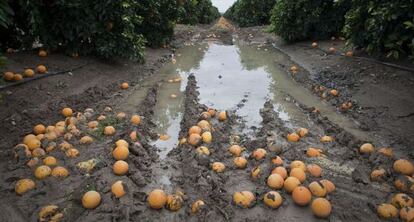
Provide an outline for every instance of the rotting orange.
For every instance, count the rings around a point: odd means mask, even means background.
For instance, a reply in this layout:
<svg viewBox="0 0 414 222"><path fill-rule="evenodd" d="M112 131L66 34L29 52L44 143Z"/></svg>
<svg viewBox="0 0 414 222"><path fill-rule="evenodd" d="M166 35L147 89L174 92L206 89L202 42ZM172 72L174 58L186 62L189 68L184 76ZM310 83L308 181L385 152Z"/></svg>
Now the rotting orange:
<svg viewBox="0 0 414 222"><path fill-rule="evenodd" d="M309 157L320 157L322 154L322 150L317 148L313 148L311 147L307 149L306 154Z"/></svg>
<svg viewBox="0 0 414 222"><path fill-rule="evenodd" d="M392 218L396 218L398 215L398 209L394 206L391 204L387 204L383 203L377 207L377 212L379 216L380 217L385 219Z"/></svg>
<svg viewBox="0 0 414 222"><path fill-rule="evenodd" d="M214 162L213 164L212 162L211 168L212 166L212 170L218 173L224 172L225 168L225 165L223 163L219 162Z"/></svg>
<svg viewBox="0 0 414 222"><path fill-rule="evenodd" d="M256 198L254 194L252 192L248 191L243 191L239 192L235 192L233 195L233 203L237 206L238 206L242 208L249 208L253 206L255 202Z"/></svg>
<svg viewBox="0 0 414 222"><path fill-rule="evenodd" d="M54 177L66 178L69 174L68 170L64 167L60 166L55 167L52 171L51 174Z"/></svg>
<svg viewBox="0 0 414 222"><path fill-rule="evenodd" d="M318 181L314 181L310 183L308 187L312 194L317 197L322 197L326 196L327 192L327 191L323 184Z"/></svg>
<svg viewBox="0 0 414 222"><path fill-rule="evenodd" d="M321 142L326 143L333 142L333 138L330 136L324 135L326 136L322 136L320 139Z"/></svg>
<svg viewBox="0 0 414 222"><path fill-rule="evenodd" d="M276 191L268 191L264 196L263 200L266 206L267 206L271 208L276 209L280 207L283 201L283 199L280 194Z"/></svg>
<svg viewBox="0 0 414 222"><path fill-rule="evenodd" d="M334 184L334 183L329 180L325 179L319 181L326 189L328 194L333 192L336 188Z"/></svg>
<svg viewBox="0 0 414 222"><path fill-rule="evenodd" d="M371 181L380 181L384 179L385 177L386 171L383 169L376 169L371 172L370 177Z"/></svg>
<svg viewBox="0 0 414 222"><path fill-rule="evenodd" d="M119 180L112 184L111 189L111 191L116 198L120 198L126 194L126 185L123 181Z"/></svg>
<svg viewBox="0 0 414 222"><path fill-rule="evenodd" d="M266 157L267 152L266 150L262 148L260 148L256 149L252 154L252 157L257 160L261 160Z"/></svg>
<svg viewBox="0 0 414 222"><path fill-rule="evenodd" d="M414 200L408 195L404 193L399 193L395 195L394 196L391 201L391 204L400 209L406 207L412 207L414 203Z"/></svg>
<svg viewBox="0 0 414 222"><path fill-rule="evenodd" d="M201 208L205 206L205 204L203 200L198 200L194 202L191 207L191 213L195 214L199 212Z"/></svg>
<svg viewBox="0 0 414 222"><path fill-rule="evenodd" d="M30 179L19 179L15 185L15 191L17 194L22 195L27 192L35 188L35 186L36 186L34 181Z"/></svg>
<svg viewBox="0 0 414 222"><path fill-rule="evenodd" d="M256 167L252 169L251 174L252 179L255 180L259 179L261 175L261 170L260 166L256 166Z"/></svg>
<svg viewBox="0 0 414 222"><path fill-rule="evenodd" d="M300 128L295 132L301 137L305 137L309 132L310 131L306 128Z"/></svg>
<svg viewBox="0 0 414 222"><path fill-rule="evenodd" d="M177 194L172 194L167 196L166 207L171 211L177 211L182 208L183 203L184 201L182 196Z"/></svg>

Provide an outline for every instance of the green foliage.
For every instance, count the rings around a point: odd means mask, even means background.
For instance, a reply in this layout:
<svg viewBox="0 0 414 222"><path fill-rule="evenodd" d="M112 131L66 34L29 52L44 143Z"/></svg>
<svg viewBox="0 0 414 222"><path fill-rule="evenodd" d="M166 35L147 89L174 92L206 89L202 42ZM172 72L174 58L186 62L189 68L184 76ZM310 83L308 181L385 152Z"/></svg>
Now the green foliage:
<svg viewBox="0 0 414 222"><path fill-rule="evenodd" d="M349 44L350 42L355 46L363 48L369 53L374 54L385 53L387 57L399 58L402 55L414 55L414 0L397 0L393 1L381 0L372 0L368 2L363 0L352 0L352 8L346 15L346 20L344 32Z"/></svg>
<svg viewBox="0 0 414 222"><path fill-rule="evenodd" d="M330 36L339 34L343 26L345 13L347 12L350 6L350 1L341 1L337 2L334 0L298 0L294 1L290 0L277 0L276 4L272 11L271 24L272 25L271 30L288 42L292 42L307 39L322 39L330 37Z"/></svg>
<svg viewBox="0 0 414 222"><path fill-rule="evenodd" d="M238 0L225 12L224 16L229 19L239 24L239 26L244 27L261 25L270 24L270 18L272 9L276 2L276 0Z"/></svg>
<svg viewBox="0 0 414 222"><path fill-rule="evenodd" d="M5 28L6 28L10 25L11 21L11 18L14 14L13 10L12 10L7 1L3 0L4 1L0 1L0 27Z"/></svg>
<svg viewBox="0 0 414 222"><path fill-rule="evenodd" d="M213 6L210 0L179 0L180 8L179 17L178 22L182 24L189 24L193 25L198 23L203 24L208 24L212 22L220 16L220 14L217 8Z"/></svg>
<svg viewBox="0 0 414 222"><path fill-rule="evenodd" d="M136 13L143 17L143 23L136 28L137 33L142 33L147 40L150 46L160 46L165 44L169 42L173 36L174 32L175 23L178 18L179 6L177 1L167 0L138 0L139 8L138 6L139 11Z"/></svg>

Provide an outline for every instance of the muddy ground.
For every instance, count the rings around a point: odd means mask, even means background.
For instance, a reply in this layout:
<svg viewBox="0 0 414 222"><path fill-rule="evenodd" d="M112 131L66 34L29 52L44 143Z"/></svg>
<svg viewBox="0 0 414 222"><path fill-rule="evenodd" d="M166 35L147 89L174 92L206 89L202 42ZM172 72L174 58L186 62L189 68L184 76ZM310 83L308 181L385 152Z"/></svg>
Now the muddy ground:
<svg viewBox="0 0 414 222"><path fill-rule="evenodd" d="M378 146L392 146L399 157L409 158L414 134L413 73L354 58L328 55L310 48L308 42L291 45L285 45L265 32L263 26L224 32L207 26L177 26L174 42L169 49L147 49L147 63L143 65L122 61L107 62L88 57L75 59L56 53L40 60L33 52L17 53L9 56L9 69L17 70L43 63L51 70L62 70L85 63L90 64L72 73L45 78L1 91L0 116L3 126L0 131L1 163L0 187L2 191L0 221L36 221L41 207L50 204L58 205L64 216L62 221L266 221L276 218L286 221L320 221L312 215L310 207L297 207L288 194L282 190L283 204L277 211L263 205L262 196L271 189L266 186L266 180L274 166L270 159L278 155L283 158L286 168L293 159L320 165L324 169L322 179L328 179L335 183L337 189L326 197L334 205L329 221L379 221L376 212L376 205L389 201L393 193L398 192L392 184L396 176L390 169L394 158L387 158L377 153L370 156L361 155L356 149L364 142L371 142ZM286 141L286 135L295 130L285 125L269 100L261 105L260 114L262 121L259 128L249 135L240 130L244 127L243 118L236 113L243 104L228 112L228 119L222 123L215 118L211 119L213 140L212 144L205 144L211 152L210 156L198 155L190 144L183 144L173 147L165 159L159 157L157 147L152 142L158 139L154 114L160 87L166 80L160 81L148 87L143 100L131 107L126 119L120 120L114 118L129 95L142 88L146 78L152 78L163 64L170 61L171 54L184 45L199 43L207 39L230 44L232 38L240 39L249 44L266 45L274 43L292 59L285 64L279 64L290 76L289 69L292 64L299 66L299 71L293 78L318 97L322 92L315 92L313 87L321 85L339 90L339 96L325 98L334 111L342 102L353 101L353 107L346 112L337 112L357 122L360 128L382 142L364 141L305 105L296 102L297 109L309 117L312 127L308 136L295 143ZM14 159L13 147L21 141L24 135L32 132L32 127L39 123L53 125L63 118L59 112L66 105L82 113L87 108L93 108L95 113L86 121L93 120L103 114L108 118L101 122L97 131L91 131L85 126L86 122L77 124L82 133L68 141L81 152L78 158L68 158L58 147L48 154L57 158L59 165L69 168L70 176L64 180L51 177L41 180L34 179L32 169L25 165L29 158ZM184 109L180 127L179 138L186 138L189 127L196 124L201 113L209 107L201 103L195 75L189 75L184 94ZM146 203L147 193L154 188L162 188L170 193L181 189L185 194L183 209L176 212L165 210L150 210ZM129 172L123 176L115 176L112 172L113 159L110 151L117 139L127 139L130 147ZM252 209L241 209L231 202L234 191L251 190L258 198ZM233 158L226 149L234 142L246 148L243 154L249 161L247 169L236 169L233 165ZM81 204L81 195L88 190L97 190L102 195L102 202L95 210L85 210ZM14 188L16 181L22 178L33 178L37 188L21 196L15 195ZM119 199L113 197L109 187L116 180L123 180L128 186L127 195ZM381 182L370 182L369 175L372 169L386 168L386 175ZM303 154L309 146L323 148L326 157L310 158ZM79 169L76 164L95 158L97 165L89 172ZM251 152L258 148L265 148L268 152L265 159L258 161L250 157ZM218 160L226 165L225 173L216 173L211 170L210 164ZM201 198L206 204L197 215L191 213L191 204ZM102 135L102 127L110 124L116 127L116 134L110 137ZM129 123L129 118L134 112L144 117L139 127ZM79 136L92 135L95 141L89 145L79 145ZM261 177L255 181L250 178L250 171L256 167L261 167ZM323 50L332 45L342 47L341 41L324 41L319 44ZM333 135L335 139L333 143L322 144L319 140L322 135ZM138 143L129 140L129 133L134 130L138 132ZM124 81L130 82L130 89L125 91L119 90L119 84ZM159 180L162 173L168 173L168 185L161 184ZM309 175L304 185L319 179ZM61 137L56 140L57 146L64 141ZM108 105L114 111L103 111ZM46 140L42 146L48 146Z"/></svg>

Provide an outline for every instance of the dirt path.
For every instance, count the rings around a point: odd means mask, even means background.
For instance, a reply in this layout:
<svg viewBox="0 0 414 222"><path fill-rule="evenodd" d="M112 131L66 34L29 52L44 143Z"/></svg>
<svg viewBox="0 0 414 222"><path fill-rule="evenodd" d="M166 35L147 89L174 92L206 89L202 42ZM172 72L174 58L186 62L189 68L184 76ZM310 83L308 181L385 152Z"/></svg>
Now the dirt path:
<svg viewBox="0 0 414 222"><path fill-rule="evenodd" d="M110 64L90 58L73 59L62 55L51 55L43 61L27 52L10 56L10 70L45 62L51 70L64 69L86 61L92 64L73 73L43 79L1 91L2 96L0 117L4 126L1 130L0 188L2 192L0 218L11 218L15 221L36 221L41 207L54 203L63 214L63 221L266 221L276 218L286 221L322 221L312 215L311 207L298 207L284 189L278 190L284 201L279 209L271 209L264 204L263 197L270 189L267 184L267 178L276 166L272 161L277 155L283 159L283 166L290 171L290 163L296 160L319 165L323 170L321 178L307 174L303 185L307 186L312 182L327 178L336 185L335 191L326 195L333 208L329 221L378 221L375 208L380 204L386 202L398 191L392 184L398 176L391 170L395 157L389 158L379 153L364 155L357 151L363 142L372 142L377 146L392 146L397 157L406 157L411 153L406 145L412 142L412 107L412 75L404 71L399 71L350 58L323 55L308 48L306 43L291 46L276 45L284 54L270 44L279 42L264 32L262 27L237 30L222 19L214 26L178 26L171 49L147 50L147 65L119 62ZM12 150L37 123L52 125L65 119L59 113L64 106L72 107L76 112L84 115L76 126L80 134L60 136L56 140L44 139L41 145L44 149L56 145L46 153L58 159L58 165L66 167L70 173L67 178L34 179L33 172L40 163L28 168L27 161L36 159L27 157L23 150ZM197 154L193 145L177 142L188 137L188 129L200 120L200 114L210 107L227 111L227 121L220 121L215 117L210 120L213 142L200 144L208 147L210 155ZM185 193L183 207L176 212L149 209L146 197L151 190L161 188L170 195L178 190ZM129 172L119 177L111 171L115 161L111 153L117 139L126 139L129 145ZM253 192L257 200L248 209L243 209L232 203L232 193L246 190ZM101 204L93 211L82 208L81 197L87 190L97 190L102 196ZM227 148L235 144L245 148L241 155L248 160L247 168L239 169L233 165L234 158ZM22 178L32 178L37 187L21 196L14 192L15 182ZM121 179L127 187L125 196L118 199L111 192L111 184ZM286 141L287 135L300 127L309 128L309 134L296 142ZM319 96L325 92L315 92L314 88L319 85L339 89L339 97L327 96L324 100ZM370 182L370 172L375 169L386 169L385 176L378 182ZM309 146L322 149L324 156L311 158L305 154ZM81 154L74 158L68 158L64 145L66 141ZM206 203L197 214L191 213L191 204L201 199ZM345 113L336 110L339 104L352 100L353 107ZM263 148L268 152L263 159L257 160L251 155L257 148ZM96 130L90 130L86 124L102 115L107 118L100 121ZM227 167L221 174L210 169L213 162L221 162ZM111 136L103 136L103 127L113 125L117 132ZM89 172L80 168L78 164L88 160L95 164ZM92 144L80 144L79 139L87 134L95 140ZM129 119L135 113L143 118L139 125L132 124ZM326 135L334 136L334 142L323 143L319 139ZM129 90L119 90L119 84L127 80L131 86ZM292 76L288 68L294 65L299 66L299 72ZM259 167L260 173L257 178L251 178L251 172ZM136 130L138 139L134 142L129 135ZM332 42L321 42L319 46L326 49ZM117 117L118 112L127 112L124 120ZM91 115L87 114L86 107L95 109ZM391 92L399 91L397 100ZM389 72L396 72L394 77L389 76ZM71 130L65 125L65 134ZM320 113L313 111L318 106ZM339 48L341 42L334 42ZM369 73L376 73L375 78Z"/></svg>

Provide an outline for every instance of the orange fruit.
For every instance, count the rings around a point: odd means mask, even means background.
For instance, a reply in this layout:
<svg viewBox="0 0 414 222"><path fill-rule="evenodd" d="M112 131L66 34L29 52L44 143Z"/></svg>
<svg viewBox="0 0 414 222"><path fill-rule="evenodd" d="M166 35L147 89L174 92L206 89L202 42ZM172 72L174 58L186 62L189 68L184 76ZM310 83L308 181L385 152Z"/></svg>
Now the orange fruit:
<svg viewBox="0 0 414 222"><path fill-rule="evenodd" d="M104 134L108 136L114 135L116 131L114 127L112 126L106 126L104 129Z"/></svg>
<svg viewBox="0 0 414 222"><path fill-rule="evenodd" d="M300 140L300 136L296 133L292 133L287 135L287 140L290 142L298 142Z"/></svg>
<svg viewBox="0 0 414 222"><path fill-rule="evenodd" d="M331 95L334 96L338 96L339 92L335 89L332 89L330 92Z"/></svg>
<svg viewBox="0 0 414 222"><path fill-rule="evenodd" d="M235 157L233 161L236 167L240 169L242 169L246 168L247 164L247 160L243 157Z"/></svg>
<svg viewBox="0 0 414 222"><path fill-rule="evenodd" d="M326 196L327 192L327 191L323 184L318 181L319 182L315 181L309 184L309 189L313 195L318 197L322 197Z"/></svg>
<svg viewBox="0 0 414 222"><path fill-rule="evenodd" d="M200 144L202 140L202 137L198 134L191 134L188 139L188 143L191 145L196 146Z"/></svg>
<svg viewBox="0 0 414 222"><path fill-rule="evenodd" d="M281 166L283 163L283 161L281 157L277 156L276 157L272 159L272 163L276 165L277 166Z"/></svg>
<svg viewBox="0 0 414 222"><path fill-rule="evenodd" d="M62 111L62 114L66 117L71 117L73 114L73 112L71 108L66 107L66 109L65 107Z"/></svg>
<svg viewBox="0 0 414 222"><path fill-rule="evenodd" d="M315 42L312 43L312 48L317 48L318 46L319 45Z"/></svg>
<svg viewBox="0 0 414 222"><path fill-rule="evenodd" d="M204 201L200 200L198 200L194 202L191 207L191 213L195 214L199 212L201 207L205 206L205 205Z"/></svg>
<svg viewBox="0 0 414 222"><path fill-rule="evenodd" d="M115 162L113 166L113 172L117 175L124 175L128 172L129 168L129 167L128 163L122 160L119 160Z"/></svg>
<svg viewBox="0 0 414 222"><path fill-rule="evenodd" d="M390 218L396 218L398 215L398 209L394 206L391 204L382 204L377 207L377 212L379 216L380 217L385 219Z"/></svg>
<svg viewBox="0 0 414 222"><path fill-rule="evenodd" d="M202 139L203 142L206 143L211 143L212 140L212 136L211 132L207 132L209 131L205 132L201 135Z"/></svg>
<svg viewBox="0 0 414 222"><path fill-rule="evenodd" d="M113 150L112 154L114 158L114 159L119 160L126 160L128 158L129 154L129 149L127 147L123 146L119 146L117 147Z"/></svg>
<svg viewBox="0 0 414 222"><path fill-rule="evenodd" d="M334 182L333 184L330 180L324 179L319 181L326 189L328 194L334 191L336 188L334 184Z"/></svg>
<svg viewBox="0 0 414 222"><path fill-rule="evenodd" d="M301 137L305 137L309 132L309 130L305 128L299 128L296 133Z"/></svg>
<svg viewBox="0 0 414 222"><path fill-rule="evenodd" d="M309 157L320 157L322 153L322 150L320 149L310 147L310 148L307 149L306 154Z"/></svg>
<svg viewBox="0 0 414 222"><path fill-rule="evenodd" d="M414 200L408 195L404 193L400 193L395 195L394 196L391 201L391 204L400 209L406 207L412 207L414 203Z"/></svg>
<svg viewBox="0 0 414 222"><path fill-rule="evenodd" d="M303 169L301 170L303 171L305 172L307 169L305 165L302 161L296 160L294 161L292 161L290 165L290 169L297 168Z"/></svg>
<svg viewBox="0 0 414 222"><path fill-rule="evenodd" d="M395 161L393 165L393 168L395 172L406 175L413 175L414 171L414 165L409 161L404 159L400 159L396 161Z"/></svg>
<svg viewBox="0 0 414 222"><path fill-rule="evenodd" d="M277 190L282 188L284 184L284 179L278 174L272 174L268 177L267 182L267 184L270 188L275 189Z"/></svg>
<svg viewBox="0 0 414 222"><path fill-rule="evenodd" d="M97 207L100 204L101 200L101 196L98 192L94 191L89 191L85 193L82 198L82 204L84 208L89 209L93 209Z"/></svg>
<svg viewBox="0 0 414 222"><path fill-rule="evenodd" d="M375 150L374 146L370 143L365 143L361 145L359 151L361 152L359 153L366 154L370 154L375 152Z"/></svg>
<svg viewBox="0 0 414 222"><path fill-rule="evenodd" d="M33 130L33 131L36 135L43 134L46 132L46 128L43 124L39 124L35 126Z"/></svg>
<svg viewBox="0 0 414 222"><path fill-rule="evenodd" d="M304 171L302 169L298 168L294 168L292 169L291 169L290 173L290 177L296 177L302 184L306 179L306 175Z"/></svg>
<svg viewBox="0 0 414 222"><path fill-rule="evenodd" d="M36 67L36 71L41 74L43 74L47 72L47 70L46 66L42 65L40 65Z"/></svg>
<svg viewBox="0 0 414 222"><path fill-rule="evenodd" d="M126 194L125 188L126 184L119 180L120 181L116 181L111 187L111 191L114 195L116 198L120 198Z"/></svg>
<svg viewBox="0 0 414 222"><path fill-rule="evenodd" d="M322 173L322 168L319 166L315 164L309 164L307 167L307 171L314 177L321 177Z"/></svg>
<svg viewBox="0 0 414 222"><path fill-rule="evenodd" d="M52 171L50 167L45 165L43 165L38 167L37 167L34 173L36 178L39 179L43 179L47 177L51 174Z"/></svg>
<svg viewBox="0 0 414 222"><path fill-rule="evenodd" d="M16 75L12 72L5 72L3 75L3 79L6 81L12 81L14 79L14 75Z"/></svg>
<svg viewBox="0 0 414 222"><path fill-rule="evenodd" d="M283 199L280 194L276 191L268 191L264 196L263 200L265 204L266 205L271 208L276 209L280 207L283 201Z"/></svg>
<svg viewBox="0 0 414 222"><path fill-rule="evenodd" d="M285 180L284 185L284 189L289 193L294 192L292 191L302 183L295 177L289 177Z"/></svg>
<svg viewBox="0 0 414 222"><path fill-rule="evenodd" d="M315 198L317 199L313 200L311 206L313 214L317 217L322 218L328 218L331 213L332 207L330 203L327 199L323 198Z"/></svg>
<svg viewBox="0 0 414 222"><path fill-rule="evenodd" d="M138 115L132 115L131 120L130 120L133 125L139 125L141 121L141 117Z"/></svg>
<svg viewBox="0 0 414 222"><path fill-rule="evenodd" d="M239 145L233 145L231 146L230 146L228 150L229 150L230 153L237 157L240 156L243 150Z"/></svg>
<svg viewBox="0 0 414 222"><path fill-rule="evenodd" d="M160 209L164 207L167 201L167 196L163 190L159 189L154 189L156 190L151 191L148 196L147 201L150 207L154 209Z"/></svg>
<svg viewBox="0 0 414 222"><path fill-rule="evenodd" d="M48 53L43 49L40 49L38 55L41 57L46 57Z"/></svg>
<svg viewBox="0 0 414 222"><path fill-rule="evenodd" d="M218 117L219 121L225 121L227 119L227 115L226 111L222 111L220 112Z"/></svg>
<svg viewBox="0 0 414 222"><path fill-rule="evenodd" d="M271 174L278 174L284 179L288 178L287 177L287 170L283 167L279 166L272 170Z"/></svg>
<svg viewBox="0 0 414 222"><path fill-rule="evenodd" d="M27 77L32 77L36 74L35 73L33 69L25 69L24 72L24 76Z"/></svg>
<svg viewBox="0 0 414 222"><path fill-rule="evenodd" d="M264 158L266 156L267 152L265 149L259 148L257 149L252 153L252 157L256 159L256 160L260 160Z"/></svg>
<svg viewBox="0 0 414 222"><path fill-rule="evenodd" d="M240 192L235 192L233 195L233 203L237 206L241 207L242 208L247 208L252 207L256 199L255 195L252 192L248 191L242 191Z"/></svg>
<svg viewBox="0 0 414 222"><path fill-rule="evenodd" d="M23 76L20 74L15 74L13 77L13 81L19 81L23 80Z"/></svg>
<svg viewBox="0 0 414 222"><path fill-rule="evenodd" d="M29 179L19 179L15 185L15 192L20 195L22 195L27 192L35 188L35 182L33 180Z"/></svg>
<svg viewBox="0 0 414 222"><path fill-rule="evenodd" d="M190 128L188 132L189 135L194 134L196 134L201 135L202 131L202 129L198 126L194 126L190 127Z"/></svg>
<svg viewBox="0 0 414 222"><path fill-rule="evenodd" d="M129 88L129 84L126 82L125 82L121 84L121 89L125 89L124 90Z"/></svg>
<svg viewBox="0 0 414 222"><path fill-rule="evenodd" d="M312 196L311 192L305 187L303 186L298 186L293 190L292 195L293 200L297 205L301 206L305 206L309 204L311 200Z"/></svg>
<svg viewBox="0 0 414 222"><path fill-rule="evenodd" d="M214 162L212 165L212 170L218 173L224 172L225 168L225 165L223 163L219 162Z"/></svg>
<svg viewBox="0 0 414 222"><path fill-rule="evenodd" d="M69 174L68 170L65 168L60 166L56 166L58 167L55 167L52 171L51 175L54 177L60 177L64 178L68 176Z"/></svg>

